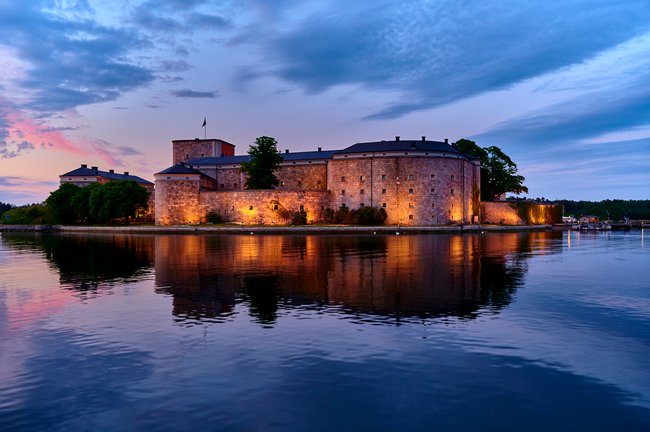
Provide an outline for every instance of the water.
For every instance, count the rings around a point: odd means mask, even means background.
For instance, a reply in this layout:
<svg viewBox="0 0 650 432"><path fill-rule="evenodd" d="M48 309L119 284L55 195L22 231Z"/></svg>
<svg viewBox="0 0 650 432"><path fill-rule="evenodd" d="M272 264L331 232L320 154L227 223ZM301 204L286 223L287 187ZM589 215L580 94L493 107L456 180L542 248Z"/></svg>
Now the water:
<svg viewBox="0 0 650 432"><path fill-rule="evenodd" d="M0 235L0 431L148 430L293 431L497 430L502 431L649 431L650 419L650 246L641 231L626 233L514 233L474 235L334 236L100 235Z"/></svg>

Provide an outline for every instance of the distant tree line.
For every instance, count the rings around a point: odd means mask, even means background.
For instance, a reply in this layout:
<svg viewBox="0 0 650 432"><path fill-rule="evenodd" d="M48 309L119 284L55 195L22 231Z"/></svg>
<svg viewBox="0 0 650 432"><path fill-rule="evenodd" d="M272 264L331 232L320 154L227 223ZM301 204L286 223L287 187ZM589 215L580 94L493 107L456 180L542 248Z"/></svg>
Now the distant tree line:
<svg viewBox="0 0 650 432"><path fill-rule="evenodd" d="M650 200L615 200L593 201L556 200L555 202L564 206L564 214L576 217L584 215L592 215L600 217L601 219L622 220L626 217L633 220L650 220Z"/></svg>
<svg viewBox="0 0 650 432"><path fill-rule="evenodd" d="M64 183L56 190L51 193L44 203L18 207L12 207L2 215L2 223L9 224L39 224L112 223L120 222L125 223L134 220L142 220L145 216L148 203L149 192L133 180L119 180L103 184L95 183L85 187L80 187L70 183Z"/></svg>
<svg viewBox="0 0 650 432"><path fill-rule="evenodd" d="M0 218L2 218L3 214L7 211L12 209L15 206L13 205L8 203L0 202Z"/></svg>

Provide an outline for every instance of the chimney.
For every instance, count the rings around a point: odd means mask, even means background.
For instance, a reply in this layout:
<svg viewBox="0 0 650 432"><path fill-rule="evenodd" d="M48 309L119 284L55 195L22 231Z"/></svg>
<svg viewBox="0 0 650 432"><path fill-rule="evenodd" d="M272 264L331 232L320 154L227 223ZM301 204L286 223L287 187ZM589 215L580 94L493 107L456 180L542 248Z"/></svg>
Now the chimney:
<svg viewBox="0 0 650 432"><path fill-rule="evenodd" d="M426 141L426 136L422 136L421 138L423 142Z"/></svg>
<svg viewBox="0 0 650 432"><path fill-rule="evenodd" d="M97 171L98 169L98 167L96 166L92 166L91 169Z"/></svg>
<svg viewBox="0 0 650 432"><path fill-rule="evenodd" d="M395 136L395 141L399 142L400 140L400 136Z"/></svg>
<svg viewBox="0 0 650 432"><path fill-rule="evenodd" d="M81 164L81 168L87 168L87 164Z"/></svg>
<svg viewBox="0 0 650 432"><path fill-rule="evenodd" d="M125 171L124 174L125 176L129 176L129 172L127 171Z"/></svg>
<svg viewBox="0 0 650 432"><path fill-rule="evenodd" d="M318 147L318 152L321 152L322 150L322 148L320 147Z"/></svg>
<svg viewBox="0 0 650 432"><path fill-rule="evenodd" d="M114 173L114 169L109 169L109 173Z"/></svg>
<svg viewBox="0 0 650 432"><path fill-rule="evenodd" d="M445 138L444 140L445 144L449 144L448 139L449 138Z"/></svg>
<svg viewBox="0 0 650 432"><path fill-rule="evenodd" d="M289 149L285 149L285 153L288 154L289 153Z"/></svg>

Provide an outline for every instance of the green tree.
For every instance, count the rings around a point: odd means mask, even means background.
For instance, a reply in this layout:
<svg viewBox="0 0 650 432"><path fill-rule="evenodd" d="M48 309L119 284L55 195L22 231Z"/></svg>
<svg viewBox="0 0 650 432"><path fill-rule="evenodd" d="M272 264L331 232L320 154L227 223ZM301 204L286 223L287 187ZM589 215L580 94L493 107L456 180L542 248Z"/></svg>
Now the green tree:
<svg viewBox="0 0 650 432"><path fill-rule="evenodd" d="M73 203L76 196L82 188L70 183L64 183L56 190L50 193L49 197L45 200L49 211L52 216L54 222L62 224L72 223L77 220L78 214Z"/></svg>
<svg viewBox="0 0 650 432"><path fill-rule="evenodd" d="M113 222L117 219L125 219L125 223L129 217L134 217L137 210L147 206L148 200L148 193L146 189L135 182L131 180L120 180L109 182L90 190L88 206L89 210L89 215L92 220L100 223Z"/></svg>
<svg viewBox="0 0 650 432"><path fill-rule="evenodd" d="M481 199L484 201L490 201L495 199L504 193L511 192L516 194L528 192L528 188L523 185L525 178L517 173L517 165L500 148L493 146L483 148L479 146L473 141L465 139L461 139L455 143L456 147L462 152L471 156L480 158L481 164Z"/></svg>
<svg viewBox="0 0 650 432"><path fill-rule="evenodd" d="M0 219L4 213L9 210L15 207L12 204L0 202Z"/></svg>
<svg viewBox="0 0 650 432"><path fill-rule="evenodd" d="M283 159L277 148L277 141L271 137L263 136L256 138L254 145L251 146L248 152L250 156L250 160L241 164L240 171L247 174L247 179L245 185L245 189L271 189L279 185L279 181L274 172L278 170Z"/></svg>

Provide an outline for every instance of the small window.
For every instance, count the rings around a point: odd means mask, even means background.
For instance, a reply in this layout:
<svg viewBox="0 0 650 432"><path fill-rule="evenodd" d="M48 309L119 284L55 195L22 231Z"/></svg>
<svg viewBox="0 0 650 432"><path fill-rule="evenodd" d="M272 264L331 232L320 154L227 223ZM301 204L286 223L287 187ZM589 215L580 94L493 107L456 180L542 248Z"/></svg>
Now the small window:
<svg viewBox="0 0 650 432"><path fill-rule="evenodd" d="M171 179L171 177L169 176L165 177L168 179Z"/></svg>
<svg viewBox="0 0 650 432"><path fill-rule="evenodd" d="M341 177L341 182L345 182L346 181L346 177L344 176Z"/></svg>
<svg viewBox="0 0 650 432"><path fill-rule="evenodd" d="M321 206L321 210L325 210L325 206Z"/></svg>
<svg viewBox="0 0 650 432"><path fill-rule="evenodd" d="M432 203L431 206L431 208L435 208L435 203Z"/></svg>
<svg viewBox="0 0 650 432"><path fill-rule="evenodd" d="M383 156L386 156L387 154L388 153L383 153Z"/></svg>
<svg viewBox="0 0 650 432"><path fill-rule="evenodd" d="M412 181L413 179L414 181L414 176L413 174L409 174L408 176L408 180Z"/></svg>
<svg viewBox="0 0 650 432"><path fill-rule="evenodd" d="M345 208L346 206L346 205L344 202L341 206L341 208Z"/></svg>
<svg viewBox="0 0 650 432"><path fill-rule="evenodd" d="M360 202L360 207L364 207L365 205L366 204L362 202L361 204Z"/></svg>
<svg viewBox="0 0 650 432"><path fill-rule="evenodd" d="M365 181L365 178L362 174L360 177L360 181L363 181L361 182Z"/></svg>
<svg viewBox="0 0 650 432"><path fill-rule="evenodd" d="M321 184L321 180L318 180L317 183L318 186L322 185Z"/></svg>
<svg viewBox="0 0 650 432"><path fill-rule="evenodd" d="M431 174L430 177L431 180L434 180L435 178L435 174Z"/></svg>
<svg viewBox="0 0 650 432"><path fill-rule="evenodd" d="M409 214L409 220L412 220L413 219L413 215L411 214Z"/></svg>
<svg viewBox="0 0 650 432"><path fill-rule="evenodd" d="M381 180L386 180L387 178L387 177L384 173L381 177Z"/></svg>
<svg viewBox="0 0 650 432"><path fill-rule="evenodd" d="M452 196L453 194L454 196L454 189L452 188L450 192Z"/></svg>
<svg viewBox="0 0 650 432"><path fill-rule="evenodd" d="M313 161L308 161L309 164L313 163L311 162Z"/></svg>
<svg viewBox="0 0 650 432"><path fill-rule="evenodd" d="M432 214L431 217L433 219L437 218L436 217L435 214Z"/></svg>
<svg viewBox="0 0 650 432"><path fill-rule="evenodd" d="M253 210L253 206L251 204L249 207L249 210Z"/></svg>
<svg viewBox="0 0 650 432"><path fill-rule="evenodd" d="M454 175L451 175L451 179L453 182L454 178Z"/></svg>
<svg viewBox="0 0 650 432"><path fill-rule="evenodd" d="M384 188L383 190L382 188L382 192L380 193L385 194L387 193L387 189Z"/></svg>
<svg viewBox="0 0 650 432"><path fill-rule="evenodd" d="M295 165L297 163L295 161L291 163Z"/></svg>
<svg viewBox="0 0 650 432"><path fill-rule="evenodd" d="M434 194L435 192L435 188L431 188L430 191L431 194Z"/></svg>
<svg viewBox="0 0 650 432"><path fill-rule="evenodd" d="M364 195L365 194L365 190L363 189L360 190L360 195Z"/></svg>
<svg viewBox="0 0 650 432"><path fill-rule="evenodd" d="M404 155L408 155L409 153L408 152L404 152Z"/></svg>
<svg viewBox="0 0 650 432"><path fill-rule="evenodd" d="M189 180L189 176L186 176L185 179L188 180Z"/></svg>
<svg viewBox="0 0 650 432"><path fill-rule="evenodd" d="M280 184L281 186L285 186L285 181L281 181Z"/></svg>
<svg viewBox="0 0 650 432"><path fill-rule="evenodd" d="M238 186L238 184L237 183L233 183L233 188L235 188L235 190Z"/></svg>
<svg viewBox="0 0 650 432"><path fill-rule="evenodd" d="M413 203L408 203L408 207L410 208L414 208L414 207Z"/></svg>
<svg viewBox="0 0 650 432"><path fill-rule="evenodd" d="M345 190L341 190L341 195L345 195Z"/></svg>
<svg viewBox="0 0 650 432"><path fill-rule="evenodd" d="M301 186L302 185L302 181L298 181L298 186Z"/></svg>
<svg viewBox="0 0 650 432"><path fill-rule="evenodd" d="M368 154L363 154L363 157L366 157L367 155Z"/></svg>
<svg viewBox="0 0 650 432"><path fill-rule="evenodd" d="M204 157L205 155L206 154L201 154L201 157Z"/></svg>
<svg viewBox="0 0 650 432"><path fill-rule="evenodd" d="M186 153L185 158L188 159L189 159L189 154Z"/></svg>
<svg viewBox="0 0 650 432"><path fill-rule="evenodd" d="M387 205L384 201L384 203L382 203L382 207L385 208L387 207Z"/></svg>
<svg viewBox="0 0 650 432"><path fill-rule="evenodd" d="M408 192L410 194L414 194L414 189L410 188Z"/></svg>
<svg viewBox="0 0 650 432"><path fill-rule="evenodd" d="M221 187L222 189L226 187L225 186L223 183L220 185L220 189Z"/></svg>
<svg viewBox="0 0 650 432"><path fill-rule="evenodd" d="M276 203L273 207L274 210L278 210L278 206Z"/></svg>

